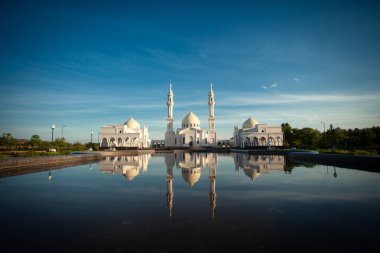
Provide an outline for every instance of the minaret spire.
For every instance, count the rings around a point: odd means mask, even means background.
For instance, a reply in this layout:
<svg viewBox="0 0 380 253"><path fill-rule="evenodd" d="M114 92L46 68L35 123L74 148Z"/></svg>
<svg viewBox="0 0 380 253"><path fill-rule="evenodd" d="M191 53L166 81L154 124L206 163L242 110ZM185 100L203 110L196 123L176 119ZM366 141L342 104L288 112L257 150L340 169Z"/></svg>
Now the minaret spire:
<svg viewBox="0 0 380 253"><path fill-rule="evenodd" d="M165 134L165 145L166 147L173 146L174 142L175 144L175 139L174 135L173 126L174 119L173 115L174 99L174 95L172 89L172 82L170 79L169 85L169 89L167 97L167 119L166 117L167 125L167 130Z"/></svg>
<svg viewBox="0 0 380 253"><path fill-rule="evenodd" d="M168 122L168 126L167 130L173 130L173 124L172 124L174 119L173 118L173 113L174 101L174 97L172 89L172 84L171 79L169 85L168 98L167 102L168 110L167 120Z"/></svg>
<svg viewBox="0 0 380 253"><path fill-rule="evenodd" d="M208 128L209 126L208 136L207 140L209 145L214 146L216 145L216 137L215 124L214 105L215 105L214 94L212 86L212 82L210 80L210 90L208 96L209 113L208 124L209 122Z"/></svg>

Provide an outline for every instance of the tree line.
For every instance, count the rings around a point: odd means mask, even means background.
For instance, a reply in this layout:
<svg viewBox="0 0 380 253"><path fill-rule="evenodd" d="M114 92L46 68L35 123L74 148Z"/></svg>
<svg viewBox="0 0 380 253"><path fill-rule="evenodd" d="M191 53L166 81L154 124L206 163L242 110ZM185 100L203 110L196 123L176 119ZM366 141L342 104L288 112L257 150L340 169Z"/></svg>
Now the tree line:
<svg viewBox="0 0 380 253"><path fill-rule="evenodd" d="M45 141L41 139L39 135L33 135L30 139L26 141L20 142L15 138L13 137L11 133L3 133L0 139L0 149L9 150L47 150L51 148L55 148L59 150L73 150L78 151L85 150L91 147L95 150L98 145L97 143L90 143L83 144L79 142L70 143L64 138L56 138L53 142L49 141Z"/></svg>
<svg viewBox="0 0 380 253"><path fill-rule="evenodd" d="M344 129L337 127L335 128L331 125L325 132L321 132L317 129L310 128L308 127L300 129L291 127L289 123L284 123L281 125L284 133L284 147L292 147L310 149L338 148L341 149L380 149L380 126L374 126L370 128L364 128L360 129L356 128L352 129Z"/></svg>

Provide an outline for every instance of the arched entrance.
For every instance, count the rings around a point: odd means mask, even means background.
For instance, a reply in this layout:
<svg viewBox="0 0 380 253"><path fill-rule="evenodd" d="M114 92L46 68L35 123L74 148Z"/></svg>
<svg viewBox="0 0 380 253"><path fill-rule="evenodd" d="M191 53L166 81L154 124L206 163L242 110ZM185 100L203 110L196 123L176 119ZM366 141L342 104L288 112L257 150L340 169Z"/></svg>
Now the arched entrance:
<svg viewBox="0 0 380 253"><path fill-rule="evenodd" d="M108 147L108 142L106 138L103 138L101 143L101 147Z"/></svg>
<svg viewBox="0 0 380 253"><path fill-rule="evenodd" d="M192 147L193 146L193 142L194 140L193 136L190 136L189 147Z"/></svg>
<svg viewBox="0 0 380 253"><path fill-rule="evenodd" d="M110 141L110 147L115 147L116 145L115 139L113 138L111 138Z"/></svg>

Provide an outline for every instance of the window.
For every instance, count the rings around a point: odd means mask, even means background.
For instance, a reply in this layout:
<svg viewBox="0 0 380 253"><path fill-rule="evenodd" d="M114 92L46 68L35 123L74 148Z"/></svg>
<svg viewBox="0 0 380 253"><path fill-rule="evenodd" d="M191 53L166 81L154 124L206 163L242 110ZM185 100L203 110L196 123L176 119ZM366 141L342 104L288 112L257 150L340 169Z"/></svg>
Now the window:
<svg viewBox="0 0 380 253"><path fill-rule="evenodd" d="M183 144L185 144L185 137L183 137Z"/></svg>
<svg viewBox="0 0 380 253"><path fill-rule="evenodd" d="M120 133L122 133L121 129L119 132Z"/></svg>
<svg viewBox="0 0 380 253"><path fill-rule="evenodd" d="M175 137L175 144L177 144L177 141Z"/></svg>
<svg viewBox="0 0 380 253"><path fill-rule="evenodd" d="M207 144L207 137L205 140L205 144Z"/></svg>

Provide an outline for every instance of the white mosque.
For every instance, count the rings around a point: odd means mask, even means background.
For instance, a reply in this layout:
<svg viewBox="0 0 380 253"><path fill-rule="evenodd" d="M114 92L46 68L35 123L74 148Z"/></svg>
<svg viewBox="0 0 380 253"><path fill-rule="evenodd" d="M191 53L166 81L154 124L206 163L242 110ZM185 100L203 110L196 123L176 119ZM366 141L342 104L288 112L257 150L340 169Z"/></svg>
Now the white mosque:
<svg viewBox="0 0 380 253"><path fill-rule="evenodd" d="M119 148L123 149L132 147L137 148L146 148L150 146L150 141L149 136L148 127L144 126L141 128L139 123L132 117L122 124L110 125L105 126L101 127L100 136L101 143L100 146L102 148Z"/></svg>
<svg viewBox="0 0 380 253"><path fill-rule="evenodd" d="M214 93L212 89L212 84L210 84L210 88L208 101L209 109L208 127L208 131L200 127L200 121L198 117L191 111L183 118L181 128L177 128L176 132L173 129L173 121L174 123L173 111L174 101L173 96L172 85L170 81L167 104L168 108L167 123L167 129L165 135L165 147L195 147L216 146L217 141L216 138L214 108L215 103L214 98Z"/></svg>
<svg viewBox="0 0 380 253"><path fill-rule="evenodd" d="M283 141L284 135L281 126L271 126L267 124L261 124L254 118L250 117L243 123L242 128L239 129L238 126L235 126L233 136L230 146L243 148L248 147L258 147L279 146L283 146Z"/></svg>

